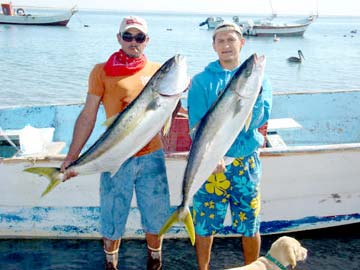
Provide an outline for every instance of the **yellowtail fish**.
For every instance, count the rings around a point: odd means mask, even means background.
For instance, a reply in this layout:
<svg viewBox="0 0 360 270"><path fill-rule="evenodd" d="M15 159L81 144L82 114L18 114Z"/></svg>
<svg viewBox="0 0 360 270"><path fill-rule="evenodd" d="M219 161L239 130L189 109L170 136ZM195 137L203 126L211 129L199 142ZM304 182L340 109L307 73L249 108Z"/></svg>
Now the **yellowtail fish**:
<svg viewBox="0 0 360 270"><path fill-rule="evenodd" d="M238 135L245 126L246 130L251 120L252 110L260 91L261 87L266 60L264 56L258 57L254 53L238 69L222 93L211 108L201 120L196 127L196 132L190 150L188 160L183 179L182 193L183 197L180 205L163 226L159 234L162 235L176 222L183 222L193 245L195 242L195 236L194 227L189 207L194 194L215 169L219 161L226 153Z"/></svg>
<svg viewBox="0 0 360 270"><path fill-rule="evenodd" d="M93 145L65 169L74 171L80 175L85 175L108 171L113 175L118 170L122 163L142 149L163 127L167 120L169 120L179 101L183 92L185 91L189 84L189 77L187 73L187 66L185 57L180 55L175 55L164 63L148 82L139 96L121 112L117 115L107 129ZM28 172L45 176L49 178L50 183L42 194L43 197L56 186L62 182L64 178L64 174L60 172L60 168L54 167L31 167L24 170Z"/></svg>

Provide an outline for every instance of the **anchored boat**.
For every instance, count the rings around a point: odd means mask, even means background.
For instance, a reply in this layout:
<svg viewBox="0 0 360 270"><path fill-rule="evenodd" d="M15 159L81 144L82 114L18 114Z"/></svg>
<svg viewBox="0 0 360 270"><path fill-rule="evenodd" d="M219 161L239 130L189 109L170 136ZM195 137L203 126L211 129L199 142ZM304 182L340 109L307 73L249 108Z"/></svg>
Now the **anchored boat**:
<svg viewBox="0 0 360 270"><path fill-rule="evenodd" d="M294 93L279 93L274 95L271 119L261 130L266 137L266 144L260 151L263 164L262 189L261 234L271 234L316 229L360 222L360 168L358 164L360 156L360 89L347 91L329 91ZM59 166L64 158L69 146L75 121L84 104L1 108L0 113L0 195L0 238L21 237L99 238L99 174L87 176L79 176L61 184L44 197L40 197L49 182L46 178L24 172L23 169L33 166ZM166 161L171 197L171 204L174 210L181 201L182 176L187 162L187 155L191 141L188 135L186 111L182 111L175 119L170 130L170 135L164 138ZM134 196L126 227L125 238L144 238L139 213ZM104 130L105 113L101 108L95 129L84 150L92 144ZM187 237L184 226L179 224L170 229L166 237ZM234 235L229 225L231 218L228 212L225 226L219 236Z"/></svg>
<svg viewBox="0 0 360 270"><path fill-rule="evenodd" d="M292 21L282 21L273 17L268 18L264 20L254 21L250 19L246 21L240 21L238 16L233 16L233 21L239 25L243 30L243 35L254 36L303 36L309 25L313 23L317 19L318 15L311 15L306 18Z"/></svg>
<svg viewBox="0 0 360 270"><path fill-rule="evenodd" d="M0 24L6 24L29 25L46 25L63 26L67 26L67 25L71 18L77 11L76 6L72 7L70 10L58 12L53 11L49 11L49 14L42 13L36 14L32 14L28 13L22 8L13 8L12 3L1 3L2 10L2 14L0 14Z"/></svg>

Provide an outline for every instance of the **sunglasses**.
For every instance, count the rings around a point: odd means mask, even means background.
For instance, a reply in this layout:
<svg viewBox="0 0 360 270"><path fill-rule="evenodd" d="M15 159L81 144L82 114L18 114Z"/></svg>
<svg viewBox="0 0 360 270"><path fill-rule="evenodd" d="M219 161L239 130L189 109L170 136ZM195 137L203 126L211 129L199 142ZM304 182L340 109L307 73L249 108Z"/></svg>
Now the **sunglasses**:
<svg viewBox="0 0 360 270"><path fill-rule="evenodd" d="M143 33L139 33L133 36L132 34L128 32L124 32L121 37L122 37L123 40L127 42L131 42L135 39L136 42L139 43L143 43L146 39L146 35Z"/></svg>

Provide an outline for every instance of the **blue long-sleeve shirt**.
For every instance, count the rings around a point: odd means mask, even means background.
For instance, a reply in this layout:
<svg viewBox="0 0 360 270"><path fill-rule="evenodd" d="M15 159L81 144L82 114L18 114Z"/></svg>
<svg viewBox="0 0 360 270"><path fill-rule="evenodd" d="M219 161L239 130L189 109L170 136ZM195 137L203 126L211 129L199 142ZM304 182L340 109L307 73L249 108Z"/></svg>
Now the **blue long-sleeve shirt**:
<svg viewBox="0 0 360 270"><path fill-rule="evenodd" d="M203 71L194 76L191 83L188 94L188 101L189 123L190 130L198 123L211 107L232 77L238 68L230 71L222 68L218 59L217 60L208 64ZM252 118L248 131L242 130L226 154L226 156L233 157L243 157L251 154L259 148L259 146L263 145L264 139L263 135L258 132L258 128L262 126L269 119L272 105L272 87L268 79L265 75L262 85L262 91L259 95L253 108Z"/></svg>

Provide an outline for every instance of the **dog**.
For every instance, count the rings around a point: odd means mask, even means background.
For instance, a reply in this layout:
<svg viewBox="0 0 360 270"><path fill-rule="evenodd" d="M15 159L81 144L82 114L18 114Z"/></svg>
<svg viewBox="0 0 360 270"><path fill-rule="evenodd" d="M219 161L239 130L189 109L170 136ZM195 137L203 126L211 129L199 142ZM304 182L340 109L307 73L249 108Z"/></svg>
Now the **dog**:
<svg viewBox="0 0 360 270"><path fill-rule="evenodd" d="M304 261L307 256L307 249L301 246L300 242L294 238L286 236L282 236L275 241L266 255L257 259L256 261L250 264L245 266L228 269L225 270L280 270L278 269L285 270L289 264L292 268L296 267L297 261Z"/></svg>

